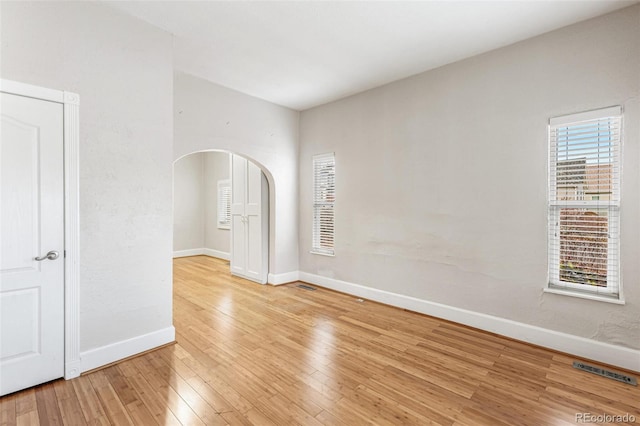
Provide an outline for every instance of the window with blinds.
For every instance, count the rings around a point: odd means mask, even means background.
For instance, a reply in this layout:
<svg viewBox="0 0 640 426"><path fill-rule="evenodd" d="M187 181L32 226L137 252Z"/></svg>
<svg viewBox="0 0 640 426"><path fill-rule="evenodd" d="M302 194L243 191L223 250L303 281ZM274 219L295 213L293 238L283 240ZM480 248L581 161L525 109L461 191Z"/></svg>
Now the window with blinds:
<svg viewBox="0 0 640 426"><path fill-rule="evenodd" d="M327 154L313 156L313 215L312 238L312 253L330 255L334 255L334 237L335 225L334 221L335 217L334 209L335 201L335 157L333 153Z"/></svg>
<svg viewBox="0 0 640 426"><path fill-rule="evenodd" d="M231 221L231 184L229 179L217 181L217 225L219 229L230 229Z"/></svg>
<svg viewBox="0 0 640 426"><path fill-rule="evenodd" d="M549 129L550 156L549 171L549 266L550 288L557 288L587 291L615 296L619 295L620 281L619 230L621 141L621 107L612 107L567 116L551 118Z"/></svg>

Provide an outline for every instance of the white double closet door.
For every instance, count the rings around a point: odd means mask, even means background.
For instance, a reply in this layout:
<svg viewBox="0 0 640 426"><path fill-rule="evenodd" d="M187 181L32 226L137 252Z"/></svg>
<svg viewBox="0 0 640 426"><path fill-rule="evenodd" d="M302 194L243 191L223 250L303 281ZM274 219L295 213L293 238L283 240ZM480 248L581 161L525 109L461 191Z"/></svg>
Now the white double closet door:
<svg viewBox="0 0 640 426"><path fill-rule="evenodd" d="M63 104L5 93L0 93L1 102L0 191L0 396L64 376L64 227Z"/></svg>
<svg viewBox="0 0 640 426"><path fill-rule="evenodd" d="M232 196L231 213L231 273L263 284L267 283L268 271L268 181L258 166L244 158L236 155L231 155Z"/></svg>

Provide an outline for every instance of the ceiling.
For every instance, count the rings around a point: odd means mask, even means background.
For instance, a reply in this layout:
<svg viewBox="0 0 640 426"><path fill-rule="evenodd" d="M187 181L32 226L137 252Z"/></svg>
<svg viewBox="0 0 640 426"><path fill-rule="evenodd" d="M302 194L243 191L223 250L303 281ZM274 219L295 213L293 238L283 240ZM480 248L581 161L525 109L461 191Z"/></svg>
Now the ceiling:
<svg viewBox="0 0 640 426"><path fill-rule="evenodd" d="M297 110L303 110L547 32L574 23L634 4L639 1L598 0L580 1L371 1L335 1L331 2L309 1L268 2L264 1L156 1L106 2L109 6L148 22L173 34L175 67L179 70L256 97Z"/></svg>

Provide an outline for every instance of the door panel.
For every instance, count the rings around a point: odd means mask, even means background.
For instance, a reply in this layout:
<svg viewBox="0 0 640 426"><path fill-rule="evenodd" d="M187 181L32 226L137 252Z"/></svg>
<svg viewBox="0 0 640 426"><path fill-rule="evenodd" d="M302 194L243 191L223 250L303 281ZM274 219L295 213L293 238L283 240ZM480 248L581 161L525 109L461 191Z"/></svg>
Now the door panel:
<svg viewBox="0 0 640 426"><path fill-rule="evenodd" d="M248 240L247 261L247 269L246 274L253 279L259 281L261 277L262 263L262 244L261 246L262 232L259 215L249 215L247 222L246 232Z"/></svg>
<svg viewBox="0 0 640 426"><path fill-rule="evenodd" d="M0 349L0 359L4 361L37 354L40 350L39 340L40 332L40 289L36 288L3 291L0 295L0 324L3 337ZM19 324L20 333L13 330Z"/></svg>
<svg viewBox="0 0 640 426"><path fill-rule="evenodd" d="M0 346L0 395L12 392L63 376L64 372L64 272L63 123L63 104L1 93L1 135L0 160L1 164L0 211ZM35 261L36 257L43 255L54 249L60 256L54 260Z"/></svg>
<svg viewBox="0 0 640 426"><path fill-rule="evenodd" d="M247 243L244 231L245 224L244 223L244 215L232 215L231 228L231 248L230 265L232 274L244 276L247 266L246 261L247 261L245 253L247 249Z"/></svg>
<svg viewBox="0 0 640 426"><path fill-rule="evenodd" d="M9 164L2 163L2 171L3 191L2 200L3 204L2 217L2 257L0 261L0 270L4 272L32 269L39 266L32 261L30 254L39 250L38 231L39 214L37 193L39 188L38 176L39 172L38 160L40 152L38 141L38 127L18 121L2 113L2 148L1 155Z"/></svg>

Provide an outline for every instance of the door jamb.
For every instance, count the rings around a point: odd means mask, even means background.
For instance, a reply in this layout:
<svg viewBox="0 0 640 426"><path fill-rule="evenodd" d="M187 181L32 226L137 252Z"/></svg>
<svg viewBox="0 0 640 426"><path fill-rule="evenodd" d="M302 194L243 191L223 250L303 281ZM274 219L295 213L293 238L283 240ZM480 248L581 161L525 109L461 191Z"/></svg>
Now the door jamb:
<svg viewBox="0 0 640 426"><path fill-rule="evenodd" d="M64 378L68 380L79 376L81 371L79 323L80 319L79 293L80 289L79 276L79 95L75 93L50 89L0 78L0 91L6 93L59 103L63 105L63 121L64 131L63 140L64 162L64 334Z"/></svg>

